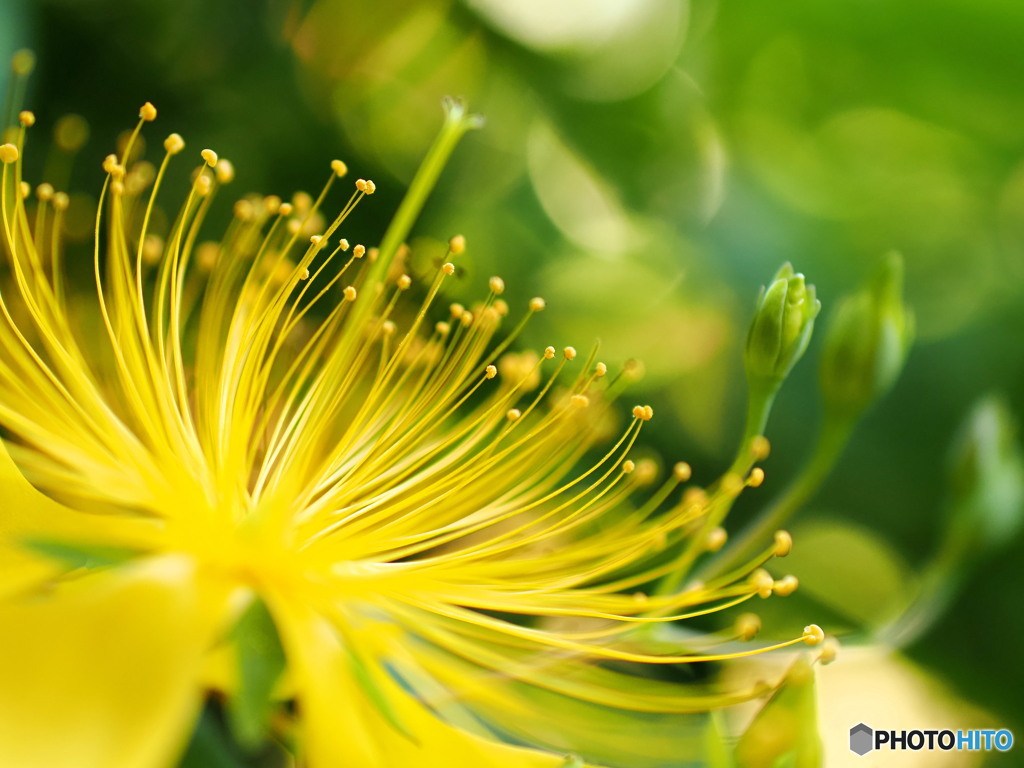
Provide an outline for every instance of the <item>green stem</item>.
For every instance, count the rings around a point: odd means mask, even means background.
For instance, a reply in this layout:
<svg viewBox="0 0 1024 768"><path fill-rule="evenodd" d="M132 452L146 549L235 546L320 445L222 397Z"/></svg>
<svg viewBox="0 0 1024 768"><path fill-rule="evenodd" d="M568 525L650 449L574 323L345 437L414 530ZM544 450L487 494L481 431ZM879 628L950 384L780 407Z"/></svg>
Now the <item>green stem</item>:
<svg viewBox="0 0 1024 768"><path fill-rule="evenodd" d="M827 414L815 448L808 463L783 494L734 540L722 554L709 563L705 572L699 575L704 578L729 571L753 557L766 546L776 531L815 495L836 464L850 438L856 419L845 414L832 413Z"/></svg>
<svg viewBox="0 0 1024 768"><path fill-rule="evenodd" d="M365 284L369 288L383 281L398 250L407 237L457 144L467 131L481 127L483 123L481 116L467 113L465 105L456 100L447 100L445 104L446 114L444 124L417 171L404 198L401 202L382 239L377 260L370 265ZM353 315L348 322L348 327L359 328L367 315L373 308L372 300L355 303Z"/></svg>
<svg viewBox="0 0 1024 768"><path fill-rule="evenodd" d="M779 387L750 382L749 388L747 412L743 436L738 446L735 458L726 474L745 475L754 461L751 449L752 439L763 434ZM663 577L654 590L656 596L671 594L678 590L691 565L698 555L706 534L726 516L732 505L726 502L713 516L709 515L697 534L690 539L689 549L676 570Z"/></svg>
<svg viewBox="0 0 1024 768"><path fill-rule="evenodd" d="M420 166L382 239L377 260L372 266L367 279L371 281L385 274L399 248L406 238L457 144L465 133L482 125L480 116L467 113L464 105L457 101L447 101L446 106L446 118L441 130Z"/></svg>

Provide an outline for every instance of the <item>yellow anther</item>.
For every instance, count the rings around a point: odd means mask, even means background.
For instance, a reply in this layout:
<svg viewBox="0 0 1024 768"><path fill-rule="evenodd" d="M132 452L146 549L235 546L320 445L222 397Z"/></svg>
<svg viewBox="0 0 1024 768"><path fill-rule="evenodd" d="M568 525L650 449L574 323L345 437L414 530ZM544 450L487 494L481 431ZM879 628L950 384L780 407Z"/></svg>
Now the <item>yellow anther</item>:
<svg viewBox="0 0 1024 768"><path fill-rule="evenodd" d="M63 192L56 192L53 197L53 205L56 211L66 211L69 206L70 202L69 196Z"/></svg>
<svg viewBox="0 0 1024 768"><path fill-rule="evenodd" d="M395 323L390 320L386 320L382 325L382 333L387 336L391 336L397 331L397 327Z"/></svg>
<svg viewBox="0 0 1024 768"><path fill-rule="evenodd" d="M752 613L746 613L737 617L735 628L740 639L746 641L753 639L761 629L762 623L760 617Z"/></svg>
<svg viewBox="0 0 1024 768"><path fill-rule="evenodd" d="M762 460L768 457L770 453L770 442L763 436L758 435L752 438L750 446L751 454L755 460Z"/></svg>
<svg viewBox="0 0 1024 768"><path fill-rule="evenodd" d="M139 113L139 117L146 122L151 122L155 120L157 116L157 109L152 103L147 101L141 106Z"/></svg>
<svg viewBox="0 0 1024 768"><path fill-rule="evenodd" d="M215 168L215 174L218 182L222 184L228 184L235 178L235 170L233 164L228 159L221 159L217 161Z"/></svg>
<svg viewBox="0 0 1024 768"><path fill-rule="evenodd" d="M602 362L598 362L595 367L595 374L597 378L604 377L607 373L607 365Z"/></svg>
<svg viewBox="0 0 1024 768"><path fill-rule="evenodd" d="M357 297L357 289L353 286L349 285L343 289L343 293L344 299L350 302L354 302Z"/></svg>
<svg viewBox="0 0 1024 768"><path fill-rule="evenodd" d="M281 198L276 195L268 195L263 198L263 208L266 213L271 216L276 215L279 211L282 204Z"/></svg>
<svg viewBox="0 0 1024 768"><path fill-rule="evenodd" d="M578 407L585 407L589 405L589 399L586 395L580 394L574 394L570 399L571 405Z"/></svg>
<svg viewBox="0 0 1024 768"><path fill-rule="evenodd" d="M302 272L301 272L299 276L302 281L308 280L310 276L310 271L308 268L304 268Z"/></svg>
<svg viewBox="0 0 1024 768"><path fill-rule="evenodd" d="M376 188L375 183L371 180L366 180L365 185L365 194L371 195L375 192Z"/></svg>
<svg viewBox="0 0 1024 768"><path fill-rule="evenodd" d="M774 553L776 557L785 557L791 552L793 545L793 540L791 534L785 530L777 530L774 535L774 539L775 549Z"/></svg>
<svg viewBox="0 0 1024 768"><path fill-rule="evenodd" d="M506 418L512 422L516 421L520 418L522 414L520 410L516 408L511 408L506 413Z"/></svg>
<svg viewBox="0 0 1024 768"><path fill-rule="evenodd" d="M447 336L450 332L450 324L444 321L440 321L435 324L435 331L442 336Z"/></svg>
<svg viewBox="0 0 1024 768"><path fill-rule="evenodd" d="M33 52L27 49L21 49L15 53L12 59L12 71L17 75L22 76L30 74L34 67L35 63L35 56Z"/></svg>
<svg viewBox="0 0 1024 768"><path fill-rule="evenodd" d="M171 155L175 155L184 149L185 145L183 137L177 133L170 133L164 141L164 149Z"/></svg>
<svg viewBox="0 0 1024 768"><path fill-rule="evenodd" d="M835 637L827 637L823 643L818 658L819 663L823 665L827 665L833 662L836 658L840 649L840 643Z"/></svg>
<svg viewBox="0 0 1024 768"><path fill-rule="evenodd" d="M348 171L347 165L339 159L336 159L331 161L330 165L333 173L339 178L344 177Z"/></svg>
<svg viewBox="0 0 1024 768"><path fill-rule="evenodd" d="M343 252L347 252L350 247L349 241L345 238L341 238L339 242L339 247Z"/></svg>
<svg viewBox="0 0 1024 768"><path fill-rule="evenodd" d="M18 114L19 121L23 126L30 127L34 125L36 120L34 113L28 110L23 110Z"/></svg>
<svg viewBox="0 0 1024 768"><path fill-rule="evenodd" d="M446 262L442 267L442 271L447 275L453 275L455 271L455 265L450 262Z"/></svg>
<svg viewBox="0 0 1024 768"><path fill-rule="evenodd" d="M749 580L749 584L760 597L764 599L771 596L775 584L774 580L767 570L760 568L752 573Z"/></svg>
<svg viewBox="0 0 1024 768"><path fill-rule="evenodd" d="M87 122L79 115L70 114L63 116L57 120L54 126L54 141L62 151L72 153L80 149L88 139L89 130Z"/></svg>
<svg viewBox="0 0 1024 768"><path fill-rule="evenodd" d="M544 359L549 360L554 358L556 350L553 346L548 346L543 350L543 355Z"/></svg>
<svg viewBox="0 0 1024 768"><path fill-rule="evenodd" d="M158 263L163 253L164 247L164 243L163 239L156 235L148 234L143 241L142 256L144 262L151 265Z"/></svg>
<svg viewBox="0 0 1024 768"><path fill-rule="evenodd" d="M220 253L221 247L219 243L212 241L207 241L200 244L197 249L196 254L197 264L201 270L208 273L216 266Z"/></svg>
<svg viewBox="0 0 1024 768"><path fill-rule="evenodd" d="M501 299L495 301L493 306L499 317L503 317L508 314L509 308L507 302Z"/></svg>
<svg viewBox="0 0 1024 768"><path fill-rule="evenodd" d="M108 154L104 159L102 165L104 171L109 174L114 174L118 167L117 157L113 154Z"/></svg>
<svg viewBox="0 0 1024 768"><path fill-rule="evenodd" d="M291 215L294 211L294 207L292 203L286 202L281 202L278 209L278 214L283 217L287 217Z"/></svg>
<svg viewBox="0 0 1024 768"><path fill-rule="evenodd" d="M310 194L302 190L298 190L293 195L292 202L296 211L300 214L308 213L311 209L313 204L313 199Z"/></svg>
<svg viewBox="0 0 1024 768"><path fill-rule="evenodd" d="M461 303L455 302L450 305L449 310L452 317L456 319L460 318L466 311L465 307Z"/></svg>
<svg viewBox="0 0 1024 768"><path fill-rule="evenodd" d="M815 624L810 625L805 627L803 633L803 639L806 644L810 646L816 645L824 641L825 637L824 632L821 627Z"/></svg>
<svg viewBox="0 0 1024 768"><path fill-rule="evenodd" d="M645 458L637 462L636 469L634 475L634 480L641 485L648 485L656 478L658 469L655 461L649 458Z"/></svg>
<svg viewBox="0 0 1024 768"><path fill-rule="evenodd" d="M680 482L686 482L692 477L692 468L687 462L677 462L673 467L673 474L676 480Z"/></svg>
<svg viewBox="0 0 1024 768"><path fill-rule="evenodd" d="M319 248L321 243L323 240L323 236L318 234L310 236L310 242L314 248Z"/></svg>
<svg viewBox="0 0 1024 768"><path fill-rule="evenodd" d="M636 466L634 461L626 459L621 466L622 473L629 474L633 472Z"/></svg>
<svg viewBox="0 0 1024 768"><path fill-rule="evenodd" d="M563 354L566 360L574 360L577 355L577 352L575 348L571 346L568 346L563 349Z"/></svg>
<svg viewBox="0 0 1024 768"><path fill-rule="evenodd" d="M450 238L448 244L448 250L453 255L460 255L465 251L466 245L466 241L463 235L459 234Z"/></svg>
<svg viewBox="0 0 1024 768"><path fill-rule="evenodd" d="M235 216L242 221L248 221L253 217L254 211L252 203L249 200L243 199L238 201L234 204L233 211Z"/></svg>
<svg viewBox="0 0 1024 768"><path fill-rule="evenodd" d="M497 276L492 276L489 281L489 287L492 292L497 295L501 295L505 289L505 284L502 278Z"/></svg>
<svg viewBox="0 0 1024 768"><path fill-rule="evenodd" d="M363 258L366 252L365 246L361 244L357 244L353 249L353 258L359 259Z"/></svg>
<svg viewBox="0 0 1024 768"><path fill-rule="evenodd" d="M485 379L493 379L497 376L498 372L497 367L492 364L488 364L485 369Z"/></svg>
<svg viewBox="0 0 1024 768"><path fill-rule="evenodd" d="M475 317L473 313L469 311L464 311L459 318L460 321L463 326L467 326L471 325Z"/></svg>
<svg viewBox="0 0 1024 768"><path fill-rule="evenodd" d="M204 149L200 152L202 158L209 167L213 168L218 163L218 156L216 152L211 149Z"/></svg>
<svg viewBox="0 0 1024 768"><path fill-rule="evenodd" d="M626 361L623 367L623 375L630 381L638 381L643 378L645 371L645 367L641 361L635 359L631 359Z"/></svg>
<svg viewBox="0 0 1024 768"><path fill-rule="evenodd" d="M773 589L775 594L785 597L790 595L795 592L799 585L799 581L797 577L793 575L787 575L781 579L774 582Z"/></svg>
<svg viewBox="0 0 1024 768"><path fill-rule="evenodd" d="M356 180L355 185L356 189L360 192L366 193L367 187L367 180L361 178Z"/></svg>
<svg viewBox="0 0 1024 768"><path fill-rule="evenodd" d="M539 312L546 308L546 303L544 299L540 297L533 297L529 302L529 309L533 312Z"/></svg>
<svg viewBox="0 0 1024 768"><path fill-rule="evenodd" d="M697 487L688 487L684 493L681 500L682 506L689 509L699 510L699 509L707 506L708 502L707 494L704 489Z"/></svg>
<svg viewBox="0 0 1024 768"><path fill-rule="evenodd" d="M396 280L396 284L399 289L400 290L404 291L410 288L412 281L411 277L407 274L403 274Z"/></svg>
<svg viewBox="0 0 1024 768"><path fill-rule="evenodd" d="M297 235L302 227L302 223L298 218L293 218L288 221L286 227L288 232L293 235Z"/></svg>
<svg viewBox="0 0 1024 768"><path fill-rule="evenodd" d="M51 184L45 182L38 185L36 189L36 194L38 199L43 202L50 200L54 194L54 190Z"/></svg>
<svg viewBox="0 0 1024 768"><path fill-rule="evenodd" d="M22 199L27 199L31 193L31 187L29 183L25 181L21 181L19 187L20 195Z"/></svg>
<svg viewBox="0 0 1024 768"><path fill-rule="evenodd" d="M756 467L751 470L747 480L747 485L753 488L761 486L765 478L765 473L763 469L759 467Z"/></svg>
<svg viewBox="0 0 1024 768"><path fill-rule="evenodd" d="M717 552L724 546L728 538L728 535L725 529L721 527L717 527L708 532L705 542L705 547L708 552Z"/></svg>
<svg viewBox="0 0 1024 768"><path fill-rule="evenodd" d="M366 256L370 262L375 262L379 256L379 248L374 247L367 249ZM454 272L454 266L453 268Z"/></svg>
<svg viewBox="0 0 1024 768"><path fill-rule="evenodd" d="M643 406L637 405L631 410L634 417L642 421L649 421L653 416L653 409L648 405Z"/></svg>

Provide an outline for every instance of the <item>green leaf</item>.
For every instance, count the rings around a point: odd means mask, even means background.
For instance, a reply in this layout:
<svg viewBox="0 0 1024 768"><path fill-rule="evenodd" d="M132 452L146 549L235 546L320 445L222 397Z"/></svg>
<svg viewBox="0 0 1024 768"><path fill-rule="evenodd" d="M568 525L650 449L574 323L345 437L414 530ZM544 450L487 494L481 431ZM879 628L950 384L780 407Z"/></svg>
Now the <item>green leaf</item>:
<svg viewBox="0 0 1024 768"><path fill-rule="evenodd" d="M836 520L816 520L797 527L793 532L795 544L793 552L778 566L800 578L801 592L863 627L871 628L906 606L913 592L914 580L908 567L898 552L876 534L864 528Z"/></svg>
<svg viewBox="0 0 1024 768"><path fill-rule="evenodd" d="M85 568L90 569L118 566L146 553L136 549L104 545L95 543L62 541L40 538L29 538L23 541L23 546L45 557L57 561L69 569Z"/></svg>
<svg viewBox="0 0 1024 768"><path fill-rule="evenodd" d="M229 699L228 718L233 734L240 744L247 749L259 747L266 738L273 708L272 693L286 665L286 657L272 616L262 600L255 597L232 631L232 640L236 649L239 678L237 687Z"/></svg>

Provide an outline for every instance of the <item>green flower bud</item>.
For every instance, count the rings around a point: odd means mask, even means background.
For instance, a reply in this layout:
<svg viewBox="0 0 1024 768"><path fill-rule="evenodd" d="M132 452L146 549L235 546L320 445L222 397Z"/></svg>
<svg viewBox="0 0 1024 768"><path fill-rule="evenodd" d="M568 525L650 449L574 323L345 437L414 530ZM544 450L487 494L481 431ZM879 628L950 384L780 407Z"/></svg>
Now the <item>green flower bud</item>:
<svg viewBox="0 0 1024 768"><path fill-rule="evenodd" d="M903 264L900 254L890 253L883 262L881 268L869 283L858 292L843 299L834 314L826 337L821 366L821 384L826 406L835 412L855 417L890 388L900 373L913 338L913 317L902 300Z"/></svg>
<svg viewBox="0 0 1024 768"><path fill-rule="evenodd" d="M815 319L822 304L816 299L814 285L806 285L804 275L795 272L788 262L776 274L770 285L762 290L758 298L755 314L748 334L745 351L745 367L751 389L773 394L805 351L809 343Z"/></svg>
<svg viewBox="0 0 1024 768"><path fill-rule="evenodd" d="M959 549L977 556L1011 541L1024 524L1024 456L1016 439L1016 426L1007 405L999 398L989 395L976 404L954 442L951 454L950 486L951 496L951 533Z"/></svg>

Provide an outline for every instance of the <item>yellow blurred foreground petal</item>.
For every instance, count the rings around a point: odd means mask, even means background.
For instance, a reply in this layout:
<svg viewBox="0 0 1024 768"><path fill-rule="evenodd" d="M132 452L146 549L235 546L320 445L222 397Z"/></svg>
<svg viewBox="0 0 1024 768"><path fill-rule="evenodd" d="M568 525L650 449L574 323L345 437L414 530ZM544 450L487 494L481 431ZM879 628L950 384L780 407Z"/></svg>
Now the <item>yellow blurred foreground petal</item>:
<svg viewBox="0 0 1024 768"><path fill-rule="evenodd" d="M22 768L145 768L169 765L186 741L200 703L199 673L223 602L218 590L200 587L193 564L187 558L167 556L113 569L105 569L61 584L48 591L0 602L0 765Z"/></svg>
<svg viewBox="0 0 1024 768"><path fill-rule="evenodd" d="M363 655L363 650L344 645L334 624L312 611L290 606L276 612L295 676L305 735L303 742L310 768L336 768L343 765L364 768L392 768L396 766L416 766L420 768L448 768L452 766L486 766L490 768L550 768L574 764L562 756L496 743L460 730L443 722L366 655L366 679L359 679L350 654ZM377 689L379 707L370 706L365 688L369 683Z"/></svg>
<svg viewBox="0 0 1024 768"><path fill-rule="evenodd" d="M153 541L154 521L124 516L119 517L77 512L57 503L34 488L22 475L8 453L6 445L0 439L0 599L50 578L62 570L60 564L44 557L24 546L29 540L74 543L98 542L108 546L121 545L144 549Z"/></svg>

